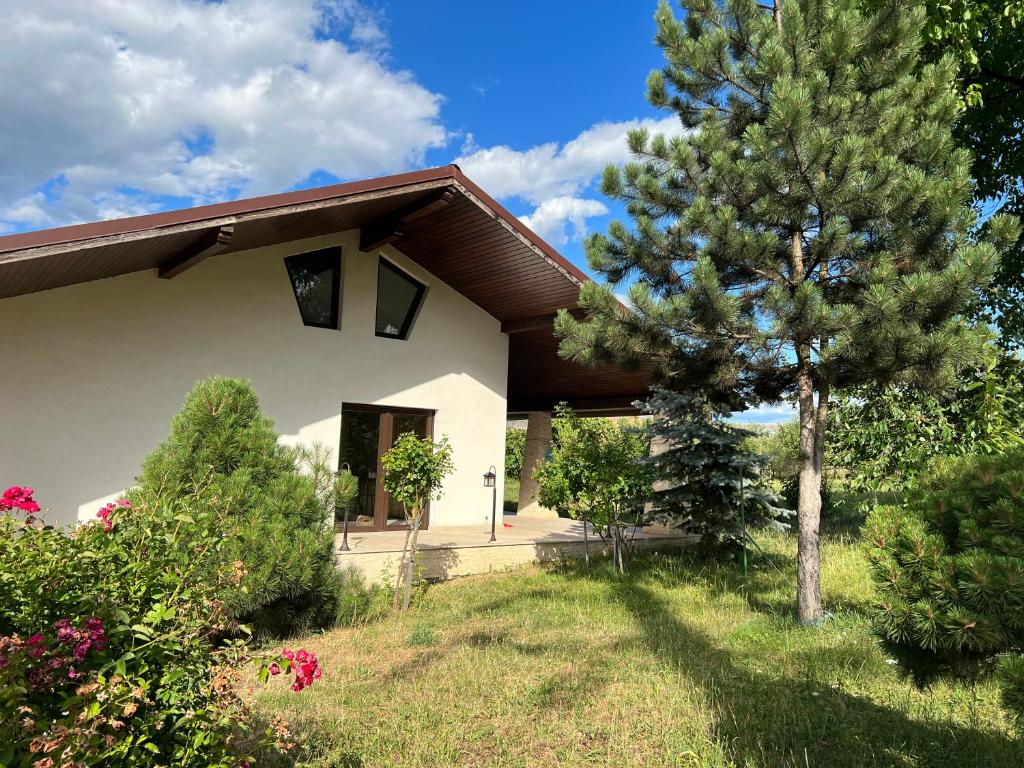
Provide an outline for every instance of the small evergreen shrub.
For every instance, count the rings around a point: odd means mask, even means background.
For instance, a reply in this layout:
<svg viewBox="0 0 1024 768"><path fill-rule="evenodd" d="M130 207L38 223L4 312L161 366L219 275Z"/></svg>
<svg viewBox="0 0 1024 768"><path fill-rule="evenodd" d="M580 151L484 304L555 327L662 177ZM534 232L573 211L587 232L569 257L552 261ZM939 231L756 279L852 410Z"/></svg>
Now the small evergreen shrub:
<svg viewBox="0 0 1024 768"><path fill-rule="evenodd" d="M215 377L197 383L173 420L169 437L146 459L132 499L150 507L187 500L190 513L218 512L225 541L223 561L244 563L244 577L221 594L230 617L251 625L256 633L280 635L330 625L336 619L341 578L335 567L333 515L314 479L297 468L303 452L280 445L271 421L260 411L258 399L249 381Z"/></svg>
<svg viewBox="0 0 1024 768"><path fill-rule="evenodd" d="M943 673L973 678L995 667L1000 675L1005 705L1019 718L1024 717L1024 589L1024 450L1018 449L999 456L971 456L937 461L921 478L917 492L902 506L880 506L872 511L865 528L872 573L879 595L872 622L884 645L921 685Z"/></svg>
<svg viewBox="0 0 1024 768"><path fill-rule="evenodd" d="M226 557L227 541L220 533L227 506L189 504L189 498L136 505L123 499L100 508L94 521L69 532L42 526L33 517L39 509L29 488L11 488L0 501L0 765L10 768L65 766L169 766L231 768L248 764L254 751L278 751L272 731L254 722L240 692L244 665L257 661L262 681L285 673L297 692L321 676L316 657L303 650L257 656L242 639L224 639L237 631L218 596L245 577L244 566Z"/></svg>

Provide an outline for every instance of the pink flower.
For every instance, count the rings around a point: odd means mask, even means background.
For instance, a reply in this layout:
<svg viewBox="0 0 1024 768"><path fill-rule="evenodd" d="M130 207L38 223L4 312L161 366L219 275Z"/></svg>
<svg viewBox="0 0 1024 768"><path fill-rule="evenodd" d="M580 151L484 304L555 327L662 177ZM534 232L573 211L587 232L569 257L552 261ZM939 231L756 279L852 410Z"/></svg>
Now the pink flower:
<svg viewBox="0 0 1024 768"><path fill-rule="evenodd" d="M274 676L280 674L281 670L280 666L275 662L269 665L269 673Z"/></svg>
<svg viewBox="0 0 1024 768"><path fill-rule="evenodd" d="M113 528L113 523L110 519L113 512L117 509L117 505L111 501L97 512L97 517L102 521L105 531L109 532Z"/></svg>
<svg viewBox="0 0 1024 768"><path fill-rule="evenodd" d="M286 648L282 650L282 656L290 661L295 658L294 653Z"/></svg>
<svg viewBox="0 0 1024 768"><path fill-rule="evenodd" d="M117 505L124 508L131 508L132 506L131 502L126 498L122 497L117 500Z"/></svg>
<svg viewBox="0 0 1024 768"><path fill-rule="evenodd" d="M40 505L32 498L34 491L29 487L11 486L5 490L2 496L0 496L0 511L9 511L13 509L18 509L30 515L40 511Z"/></svg>

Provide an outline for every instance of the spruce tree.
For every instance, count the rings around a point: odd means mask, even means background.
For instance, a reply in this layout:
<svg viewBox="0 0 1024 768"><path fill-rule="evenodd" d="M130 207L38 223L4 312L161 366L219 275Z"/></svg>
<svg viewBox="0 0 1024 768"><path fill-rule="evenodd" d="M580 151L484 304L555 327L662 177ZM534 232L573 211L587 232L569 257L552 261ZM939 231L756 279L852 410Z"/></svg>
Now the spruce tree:
<svg viewBox="0 0 1024 768"><path fill-rule="evenodd" d="M650 425L651 436L664 442L665 450L647 458L657 477L665 479L654 488L649 515L656 521L684 522L687 530L700 536L700 548L711 555L738 549L742 543L746 527L763 527L770 524L782 528L781 520L793 513L778 506L778 498L761 485L761 472L765 459L747 449L744 442L755 433L727 423L728 406L702 394L657 389L643 407L645 412L655 416Z"/></svg>
<svg viewBox="0 0 1024 768"><path fill-rule="evenodd" d="M983 338L960 314L990 279L1001 250L1018 237L1016 221L999 215L990 221L985 242L977 240L969 153L956 147L950 132L959 112L952 59L924 65L919 58L923 14L914 2L894 0L870 17L840 0L788 0L764 7L754 0L683 0L684 18L676 19L666 2L658 6L656 40L667 62L647 80L650 103L677 114L684 130L671 139L636 129L627 139L635 161L605 170L603 192L624 203L634 226L616 222L587 241L589 263L610 285L586 284L579 299L588 316L581 322L563 311L556 322L563 356L585 363L647 364L675 390L697 383L734 391L748 403L797 398L800 421L797 608L801 621L815 622L821 618L819 536L821 476L830 394L836 387L871 381L933 387L950 383L961 367L975 360ZM617 300L612 289L635 278L628 291L632 312Z"/></svg>

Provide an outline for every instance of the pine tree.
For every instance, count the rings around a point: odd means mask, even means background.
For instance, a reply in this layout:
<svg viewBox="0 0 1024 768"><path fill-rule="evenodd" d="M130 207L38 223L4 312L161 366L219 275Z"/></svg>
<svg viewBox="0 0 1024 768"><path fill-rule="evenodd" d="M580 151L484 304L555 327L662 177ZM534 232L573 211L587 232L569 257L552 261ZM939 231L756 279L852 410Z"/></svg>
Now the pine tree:
<svg viewBox="0 0 1024 768"><path fill-rule="evenodd" d="M648 458L657 477L665 479L655 488L649 513L654 520L678 523L682 519L687 530L699 535L701 548L712 555L741 547L745 527L781 526L780 521L792 513L779 507L776 496L764 488L760 481L763 458L746 449L744 443L753 433L725 422L730 408L702 394L656 389L643 410L654 417L649 428L653 438L662 440L667 449Z"/></svg>
<svg viewBox="0 0 1024 768"><path fill-rule="evenodd" d="M183 500L194 516L215 515L227 543L222 568L237 562L238 586L222 596L229 613L262 633L281 634L329 624L334 618L341 581L334 562L334 529L325 518L334 511L326 509L312 478L298 471L299 452L279 444L272 423L262 412L251 384L245 380L214 377L197 383L172 421L170 436L145 459L135 494L147 504Z"/></svg>
<svg viewBox="0 0 1024 768"><path fill-rule="evenodd" d="M648 98L654 106L677 113L684 131L671 139L636 129L627 139L636 161L604 172L603 192L624 203L634 227L618 222L586 242L589 262L611 285L586 284L579 299L589 316L579 322L563 311L556 322L563 356L584 363L647 364L676 391L697 383L733 391L749 403L796 397L800 420L797 610L803 622L821 619L819 535L821 477L830 391L866 380L942 387L977 356L983 336L960 317L963 309L990 279L1001 250L1019 234L1012 218L994 217L985 242L976 240L969 153L956 147L950 133L959 111L951 59L923 66L918 58L923 15L913 2L895 0L875 16L861 16L854 4L830 0L789 0L765 9L754 0L683 0L685 19L676 19L666 2L658 7L656 43L665 51L666 67L648 77ZM613 288L636 277L629 290L630 312L615 298Z"/></svg>
<svg viewBox="0 0 1024 768"><path fill-rule="evenodd" d="M973 456L940 460L934 464L914 495L900 507L884 506L873 510L865 528L872 574L879 595L873 618L874 629L889 650L920 684L947 673L974 678L997 658L1005 705L1020 719L1024 719L1024 574L1024 451L1018 448L996 456Z"/></svg>

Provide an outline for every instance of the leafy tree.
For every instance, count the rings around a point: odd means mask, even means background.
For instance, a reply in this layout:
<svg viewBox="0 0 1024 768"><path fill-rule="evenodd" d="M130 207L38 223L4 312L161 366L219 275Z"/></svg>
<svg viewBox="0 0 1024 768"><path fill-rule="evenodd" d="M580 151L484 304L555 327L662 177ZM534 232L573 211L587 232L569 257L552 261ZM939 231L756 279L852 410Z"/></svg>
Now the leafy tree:
<svg viewBox="0 0 1024 768"><path fill-rule="evenodd" d="M611 536L615 563L621 572L625 572L626 528L638 523L645 499L649 494L653 476L645 460L648 453L648 436L644 430L620 426L608 419L580 417L563 404L558 407L553 425L554 434L551 457L540 465L534 473L540 488L540 503L565 515L588 523L603 536Z"/></svg>
<svg viewBox="0 0 1024 768"><path fill-rule="evenodd" d="M947 673L974 678L997 660L1005 704L1021 719L1024 714L1024 559L1024 447L996 456L973 456L939 460L922 480L918 492L900 506L882 506L873 511L865 528L872 573L879 596L872 623L887 648L920 684Z"/></svg>
<svg viewBox="0 0 1024 768"><path fill-rule="evenodd" d="M412 432L401 434L381 459L385 474L383 483L385 489L393 500L402 505L409 526L406 536L397 576L394 601L397 608L399 591L403 592L402 607L405 611L409 606L414 562L416 558L418 535L426 508L430 500L439 498L445 477L452 472L451 446L446 435L436 443L428 438L419 438Z"/></svg>
<svg viewBox="0 0 1024 768"><path fill-rule="evenodd" d="M729 407L712 402L704 395L657 389L644 406L645 411L655 416L651 424L652 435L665 441L667 449L649 458L656 476L663 481L653 494L651 515L656 519L682 520L688 529L701 536L701 548L710 553L737 550L743 543L743 525L761 526L792 513L779 508L774 494L764 487L760 477L765 458L749 451L744 444L754 433L727 423Z"/></svg>
<svg viewBox="0 0 1024 768"><path fill-rule="evenodd" d="M796 397L800 417L797 604L799 619L812 623L821 618L819 545L820 491L830 395L834 388L875 381L937 387L950 384L961 368L977 359L982 337L960 315L991 277L1001 250L1018 237L1015 219L997 215L988 223L987 241L976 240L969 153L955 147L950 133L959 110L952 59L921 66L919 54L924 16L917 4L893 1L880 13L864 17L854 5L830 0L786 1L765 11L753 0L684 0L685 19L676 19L665 2L658 7L656 40L666 56L666 67L648 79L648 100L678 115L685 132L670 138L636 129L627 139L636 161L605 170L604 193L625 203L633 229L618 221L586 242L590 265L611 283L583 285L579 302L589 315L580 322L564 311L556 321L563 356L585 363L651 364L654 374L678 391L703 382L749 402ZM634 277L627 311L614 295L615 287Z"/></svg>
<svg viewBox="0 0 1024 768"><path fill-rule="evenodd" d="M508 478L519 478L521 474L525 447L526 430L517 428L515 429L508 429L506 433L505 452L505 476Z"/></svg>
<svg viewBox="0 0 1024 768"><path fill-rule="evenodd" d="M897 387L880 388L867 386L847 391L839 398L832 425L834 462L847 469L849 488L869 494L865 505L877 503L879 496L892 495L901 496L914 490L919 477L930 472L930 463L938 457L963 455L969 453L999 453L1024 445L1024 384L1020 360L993 358L986 369L968 376L952 391L938 394Z"/></svg>
<svg viewBox="0 0 1024 768"><path fill-rule="evenodd" d="M297 470L303 452L280 445L271 422L262 412L250 382L216 376L196 384L172 422L170 436L144 461L138 487L130 497L147 506L184 500L203 515L214 509L224 521L225 558L238 563L242 579L222 596L232 617L251 624L259 631L282 634L333 622L340 580L333 560L334 531L313 478Z"/></svg>

